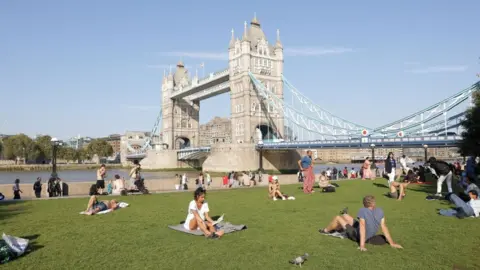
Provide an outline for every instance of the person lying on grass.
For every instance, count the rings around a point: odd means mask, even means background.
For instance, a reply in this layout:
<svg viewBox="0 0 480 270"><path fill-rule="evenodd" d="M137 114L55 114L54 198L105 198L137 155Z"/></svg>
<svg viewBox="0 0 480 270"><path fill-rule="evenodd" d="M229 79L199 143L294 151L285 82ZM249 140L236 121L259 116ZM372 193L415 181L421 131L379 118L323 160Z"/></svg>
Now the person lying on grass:
<svg viewBox="0 0 480 270"><path fill-rule="evenodd" d="M365 244L368 243L374 245L382 245L388 243L394 248L402 248L402 246L395 243L392 239L386 224L383 210L376 207L375 197L370 195L364 197L363 202L364 208L360 209L357 215L358 221L356 220L347 213L348 208L346 208L342 211L340 216L336 216L326 228L318 230L321 234L329 234L334 231L345 231L349 239L358 243L360 251L366 251ZM377 232L380 226L384 235L376 235Z"/></svg>
<svg viewBox="0 0 480 270"><path fill-rule="evenodd" d="M222 231L217 231L213 224L214 222L209 215L209 208L208 204L205 200L206 192L201 186L195 190L194 195L194 199L189 203L188 212L184 225L185 229L190 230L201 230L207 238L219 238L225 233Z"/></svg>
<svg viewBox="0 0 480 270"><path fill-rule="evenodd" d="M102 201L98 201L97 197L95 195L90 197L87 207L87 210L85 211L87 215L93 215L99 212L104 211L109 209L114 210L118 207L118 202L115 200L109 200L111 201L106 200Z"/></svg>
<svg viewBox="0 0 480 270"><path fill-rule="evenodd" d="M478 197L478 192L473 189L468 192L469 200L470 201L466 202L460 198L460 197L455 194L451 193L445 197L456 206L456 210L457 214L455 215L459 218L472 217L479 217L480 215L480 201Z"/></svg>

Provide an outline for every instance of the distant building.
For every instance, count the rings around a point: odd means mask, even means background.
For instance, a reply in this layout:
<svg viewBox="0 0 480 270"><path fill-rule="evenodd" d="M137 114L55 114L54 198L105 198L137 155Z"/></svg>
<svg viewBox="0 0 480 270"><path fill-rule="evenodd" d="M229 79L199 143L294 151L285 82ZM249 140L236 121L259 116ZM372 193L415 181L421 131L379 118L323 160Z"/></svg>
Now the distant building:
<svg viewBox="0 0 480 270"><path fill-rule="evenodd" d="M200 136L199 140L200 146L206 146L219 143L231 143L231 122L229 118L224 118L216 117L205 124L200 125Z"/></svg>
<svg viewBox="0 0 480 270"><path fill-rule="evenodd" d="M115 153L120 153L121 149L121 139L122 135L118 134L112 134L108 136L103 138L99 138L106 141L112 146L114 154Z"/></svg>
<svg viewBox="0 0 480 270"><path fill-rule="evenodd" d="M82 149L87 147L89 143L93 140L91 137L83 137L77 136L64 141L64 145L67 147L69 147L79 150L77 149Z"/></svg>

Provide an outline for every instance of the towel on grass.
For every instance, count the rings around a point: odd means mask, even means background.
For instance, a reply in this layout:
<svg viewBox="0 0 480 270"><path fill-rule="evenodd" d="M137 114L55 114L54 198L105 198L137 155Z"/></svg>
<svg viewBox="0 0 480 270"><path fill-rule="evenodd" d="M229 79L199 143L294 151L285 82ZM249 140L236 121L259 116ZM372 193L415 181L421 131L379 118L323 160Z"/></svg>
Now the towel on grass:
<svg viewBox="0 0 480 270"><path fill-rule="evenodd" d="M234 225L228 222L221 222L215 225L215 226L217 230L223 230L225 234L231 233L242 230L247 229L247 225ZM184 224L178 224L176 225L169 225L168 227L171 229L185 233L199 236L203 236L204 235L202 231L200 230L187 230L184 226Z"/></svg>
<svg viewBox="0 0 480 270"><path fill-rule="evenodd" d="M129 204L124 202L120 202L119 204L118 202L118 205L116 209L123 208L125 208L129 206ZM109 209L102 211L95 214L96 215L105 214L109 213L113 211L113 209ZM87 214L87 211L83 211L81 212L79 213L81 214Z"/></svg>

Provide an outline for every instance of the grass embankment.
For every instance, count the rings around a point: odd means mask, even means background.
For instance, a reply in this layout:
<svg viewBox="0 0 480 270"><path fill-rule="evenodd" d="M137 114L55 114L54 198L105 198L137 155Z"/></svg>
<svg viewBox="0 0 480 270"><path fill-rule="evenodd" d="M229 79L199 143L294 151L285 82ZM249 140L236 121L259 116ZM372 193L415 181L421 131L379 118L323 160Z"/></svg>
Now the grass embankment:
<svg viewBox="0 0 480 270"><path fill-rule="evenodd" d="M480 269L480 263L475 256L480 236L479 219L467 218L462 220L437 215L436 209L450 207L442 201L425 201L427 186L412 185L405 200L400 202L383 196L387 189L383 186L384 180L368 181L342 181L336 193L304 195L298 185L283 186L284 192L297 196L295 201L267 201L265 188L243 189L223 191L211 191L207 196L212 215L225 214L225 219L235 224L247 224L247 230L230 234L219 240L209 240L202 237L188 235L168 229L166 225L178 223L185 218L188 203L192 198L192 192L155 195L122 197L121 200L130 203L130 207L107 215L85 216L77 214L86 207L87 199L77 199L30 201L11 204L0 204L0 225L5 233L18 236L32 236L36 251L0 267L0 269L93 269L193 269L199 267L213 269L295 269L287 261L306 252L311 256L303 268L314 269L452 269L453 264L465 267L459 269ZM318 229L324 227L343 207L348 206L354 216L361 206L361 198L368 193L377 196L377 205L385 210L387 222L394 240L404 246L402 251L385 246L377 247L367 245L368 252L360 252L352 241L320 235Z"/></svg>

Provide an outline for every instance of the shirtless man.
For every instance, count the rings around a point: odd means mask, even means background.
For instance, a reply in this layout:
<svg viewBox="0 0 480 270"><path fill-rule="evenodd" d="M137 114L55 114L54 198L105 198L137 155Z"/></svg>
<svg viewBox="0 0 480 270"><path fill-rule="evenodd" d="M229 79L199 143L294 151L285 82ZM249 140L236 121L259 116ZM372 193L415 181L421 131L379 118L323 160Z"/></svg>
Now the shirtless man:
<svg viewBox="0 0 480 270"><path fill-rule="evenodd" d="M99 194L103 194L103 190L105 187L105 181L106 169L105 164L102 164L98 170L97 171L97 180L96 185L97 191Z"/></svg>
<svg viewBox="0 0 480 270"><path fill-rule="evenodd" d="M99 212L104 211L110 209L114 210L118 207L118 203L116 200L106 201L108 200L102 201L98 201L96 196L91 196L87 205L87 210L85 211L87 215L93 215Z"/></svg>

